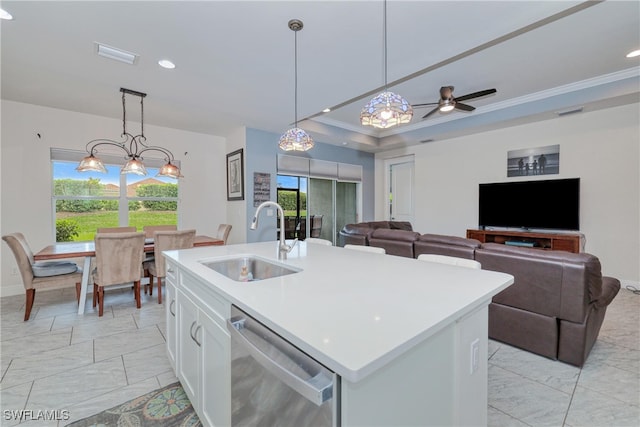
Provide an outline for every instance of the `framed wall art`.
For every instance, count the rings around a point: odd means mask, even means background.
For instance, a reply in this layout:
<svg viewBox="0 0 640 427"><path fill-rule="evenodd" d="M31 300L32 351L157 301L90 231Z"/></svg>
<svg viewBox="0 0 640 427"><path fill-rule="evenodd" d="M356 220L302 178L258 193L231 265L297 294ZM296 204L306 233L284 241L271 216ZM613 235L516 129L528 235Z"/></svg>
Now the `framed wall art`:
<svg viewBox="0 0 640 427"><path fill-rule="evenodd" d="M540 147L532 148L508 151L507 158L507 177L527 176L531 176L555 174L559 174L559 167L560 145L551 145Z"/></svg>
<svg viewBox="0 0 640 427"><path fill-rule="evenodd" d="M244 176L243 153L243 148L227 154L227 201L244 200Z"/></svg>

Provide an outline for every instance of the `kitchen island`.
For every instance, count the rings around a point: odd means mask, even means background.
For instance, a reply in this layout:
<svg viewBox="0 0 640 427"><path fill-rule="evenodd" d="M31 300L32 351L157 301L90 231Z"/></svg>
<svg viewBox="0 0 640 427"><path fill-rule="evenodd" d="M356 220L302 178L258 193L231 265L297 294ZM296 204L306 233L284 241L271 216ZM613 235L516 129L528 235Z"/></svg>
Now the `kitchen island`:
<svg viewBox="0 0 640 427"><path fill-rule="evenodd" d="M233 304L335 373L340 378L336 405L341 426L400 425L486 425L487 407L487 307L493 296L514 282L511 275L420 261L396 256L375 254L299 242L282 262L278 260L278 241L167 252L167 350L177 375L204 425L229 425L231 421L231 365L230 336L226 328ZM295 269L295 273L259 281L240 282L206 267L207 262L247 256L257 257Z"/></svg>

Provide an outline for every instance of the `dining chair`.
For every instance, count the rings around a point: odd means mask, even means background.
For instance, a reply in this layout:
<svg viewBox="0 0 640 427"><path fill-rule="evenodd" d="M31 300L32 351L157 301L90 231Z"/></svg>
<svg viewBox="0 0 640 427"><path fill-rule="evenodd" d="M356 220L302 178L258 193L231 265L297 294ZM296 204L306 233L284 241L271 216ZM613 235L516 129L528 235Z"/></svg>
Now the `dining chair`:
<svg viewBox="0 0 640 427"><path fill-rule="evenodd" d="M193 248L196 232L195 228L190 230L162 231L156 231L154 234L154 253L155 257L154 261L144 263L144 269L149 271L149 294L152 296L154 276L157 280L158 304L162 304L162 278L166 277L166 263L162 252L168 250Z"/></svg>
<svg viewBox="0 0 640 427"><path fill-rule="evenodd" d="M177 230L177 225L168 225L153 225L143 226L143 231L145 234L145 238L146 242L153 241L155 231L173 231ZM145 257L143 262L150 262L154 260L155 256L153 252L145 252ZM148 271L145 267L144 272L144 277L149 277ZM145 285L145 295L147 290Z"/></svg>
<svg viewBox="0 0 640 427"><path fill-rule="evenodd" d="M102 227L97 229L97 233L118 233L131 232L135 232L137 231L136 227L130 226L126 226L128 227Z"/></svg>
<svg viewBox="0 0 640 427"><path fill-rule="evenodd" d="M423 261L435 262L445 264L460 266L477 269L481 269L481 263L474 260L456 257L434 254L420 254L417 259Z"/></svg>
<svg viewBox="0 0 640 427"><path fill-rule="evenodd" d="M331 241L324 239L311 237L304 240L308 243L317 244L319 244L329 246L333 246L333 244Z"/></svg>
<svg viewBox="0 0 640 427"><path fill-rule="evenodd" d="M92 273L94 285L93 298L93 307L99 306L99 317L103 315L104 303L104 288L116 285L126 285L133 283L134 292L137 308L141 308L140 289L144 252L145 236L143 232L127 232L123 233L97 233L94 238L95 244L95 268Z"/></svg>
<svg viewBox="0 0 640 427"><path fill-rule="evenodd" d="M217 238L223 240L225 245L226 245L227 240L232 227L232 225L228 224L220 224L217 231Z"/></svg>
<svg viewBox="0 0 640 427"><path fill-rule="evenodd" d="M15 256L22 279L26 295L26 299L24 321L29 320L31 311L34 303L36 290L52 290L75 286L76 292L76 298L79 302L81 288L82 270L78 265L72 262L62 261L51 261L35 262L32 251L23 234L16 232L1 237L8 245Z"/></svg>
<svg viewBox="0 0 640 427"><path fill-rule="evenodd" d="M145 234L145 238L149 239L153 239L154 237L154 232L157 231L173 231L177 230L177 225L150 225L148 226L143 226L143 231Z"/></svg>
<svg viewBox="0 0 640 427"><path fill-rule="evenodd" d="M386 254L386 252L384 248L371 246L357 245L349 244L347 244L343 246L345 249L361 251L366 252L382 254Z"/></svg>

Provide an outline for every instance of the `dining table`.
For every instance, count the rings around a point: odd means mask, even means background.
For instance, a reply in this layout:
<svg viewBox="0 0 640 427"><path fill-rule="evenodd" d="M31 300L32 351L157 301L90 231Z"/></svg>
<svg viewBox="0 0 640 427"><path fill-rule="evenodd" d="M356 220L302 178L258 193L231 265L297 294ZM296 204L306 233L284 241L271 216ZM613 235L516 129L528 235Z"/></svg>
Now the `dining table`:
<svg viewBox="0 0 640 427"><path fill-rule="evenodd" d="M60 242L47 246L38 252L34 254L34 261L41 261L76 258L84 258L81 283L81 290L78 308L78 314L84 314L87 294L88 290L89 278L92 258L95 257L95 242L93 241L71 242ZM216 238L203 235L196 235L194 242L194 247L224 245L224 241ZM154 242L152 238L146 238L144 248L145 252L154 252Z"/></svg>

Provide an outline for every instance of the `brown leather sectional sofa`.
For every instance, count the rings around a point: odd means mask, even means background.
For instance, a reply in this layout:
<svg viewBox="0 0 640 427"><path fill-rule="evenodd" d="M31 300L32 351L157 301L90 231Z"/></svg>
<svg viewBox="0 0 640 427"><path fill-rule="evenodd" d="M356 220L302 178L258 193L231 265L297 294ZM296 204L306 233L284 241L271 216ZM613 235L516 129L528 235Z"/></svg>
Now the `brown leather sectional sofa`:
<svg viewBox="0 0 640 427"><path fill-rule="evenodd" d="M340 233L340 244L359 244L383 247L388 254L417 258L421 253L429 253L474 259L480 262L483 269L504 272L514 276L514 284L494 297L489 307L489 337L532 352L578 366L583 365L596 340L605 316L606 309L620 289L620 281L614 278L602 276L600 262L594 255L508 246L494 243L482 244L476 240L453 236L422 234L412 231L410 223L397 223L391 228L392 221L379 221L372 223L348 224Z"/></svg>

